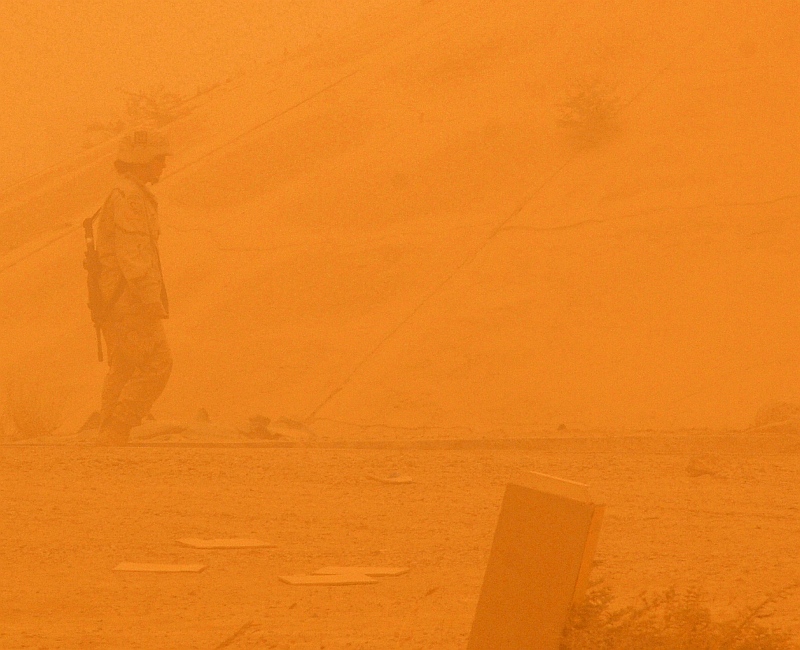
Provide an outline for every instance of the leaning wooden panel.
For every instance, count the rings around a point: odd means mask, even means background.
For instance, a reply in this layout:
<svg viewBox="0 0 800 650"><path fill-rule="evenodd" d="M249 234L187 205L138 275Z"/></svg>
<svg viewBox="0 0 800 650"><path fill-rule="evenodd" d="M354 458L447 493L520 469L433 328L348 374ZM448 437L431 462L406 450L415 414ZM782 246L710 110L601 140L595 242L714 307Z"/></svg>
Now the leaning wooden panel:
<svg viewBox="0 0 800 650"><path fill-rule="evenodd" d="M557 650L570 607L583 596L597 542L603 507L592 503L587 486L539 474L527 473L507 486L467 650Z"/></svg>

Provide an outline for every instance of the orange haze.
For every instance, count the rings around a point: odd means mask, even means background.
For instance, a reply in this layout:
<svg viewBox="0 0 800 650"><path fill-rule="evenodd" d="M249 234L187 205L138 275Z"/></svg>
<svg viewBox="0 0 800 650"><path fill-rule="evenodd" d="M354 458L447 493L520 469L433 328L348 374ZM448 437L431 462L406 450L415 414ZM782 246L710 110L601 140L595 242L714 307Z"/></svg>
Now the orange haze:
<svg viewBox="0 0 800 650"><path fill-rule="evenodd" d="M177 92L183 100L162 123L175 153L154 192L159 198L163 271L173 304L167 328L175 369L152 415L183 432L197 417L238 437L258 415L282 426L285 444L358 446L500 441L705 430L727 435L749 428L763 405L800 402L800 83L800 4L795 0L401 0L32 2L5 0L2 17L0 219L0 439L23 440L29 410L44 418L48 442L74 442L77 427L97 408L102 376L86 301L81 222L104 201L114 180L115 136L81 147L88 122L127 118L118 89ZM7 452L19 485L40 485L26 508L37 513L52 493L79 494L118 523L87 541L105 566L129 558L115 544L129 533L141 542L139 557L164 558L144 541L155 529L168 541L182 535L223 536L224 511L250 508L238 534L258 534L261 517L328 540L314 508L326 509L339 540L360 539L342 512L358 517L357 499L371 499L371 513L394 533L384 548L378 532L368 553L404 548L404 525L432 526L414 548L429 571L414 590L415 613L441 597L462 612L462 633L475 600L502 484L524 459L575 480L592 480L631 508L623 521L610 509L608 546L599 546L611 572L634 593L637 576L654 581L713 565L719 584L736 563L757 563L736 585L753 589L797 569L796 530L778 526L797 517L782 506L796 498L796 444L771 438L780 480L766 488L755 466L730 464L726 476L741 483L685 483L691 436L679 452L662 440L643 450L586 442L563 457L542 446L539 455L432 456L421 462L432 485L447 484L452 491L405 502L347 483L376 457L303 452L253 456L150 456L147 448L116 456L89 451L74 465L69 452ZM135 523L90 496L117 476L117 457L147 464L124 465L120 507L138 513ZM756 519L725 520L741 490L756 513L765 498L776 508L767 542ZM667 500L675 510L713 508L732 537L715 537L695 519L660 512ZM22 549L41 532L62 543L61 530L20 517L14 535ZM446 495L457 494L446 544L435 532ZM393 601L380 601L383 613L401 610L407 629L434 624ZM434 567L459 547L464 564L441 583ZM230 610L210 639L251 619ZM657 509L659 538L637 517L649 507ZM79 624L53 647L80 647ZM734 552L738 540L753 544L732 560L703 554ZM266 484L275 490L268 509L253 494ZM299 490L285 513L281 480ZM227 484L226 462L250 464ZM403 527L392 528L388 514L407 506ZM398 470L413 472L415 461L392 456ZM299 599L304 622L321 612ZM25 605L47 619L32 590ZM90 585L120 586L101 573ZM142 484L148 470L164 489ZM8 546L7 567L16 566L17 551ZM424 539L443 545L428 557ZM300 571L300 558L276 556ZM184 496L196 509L183 520ZM203 519L206 506L221 519ZM228 496L215 505L217 486Z"/></svg>

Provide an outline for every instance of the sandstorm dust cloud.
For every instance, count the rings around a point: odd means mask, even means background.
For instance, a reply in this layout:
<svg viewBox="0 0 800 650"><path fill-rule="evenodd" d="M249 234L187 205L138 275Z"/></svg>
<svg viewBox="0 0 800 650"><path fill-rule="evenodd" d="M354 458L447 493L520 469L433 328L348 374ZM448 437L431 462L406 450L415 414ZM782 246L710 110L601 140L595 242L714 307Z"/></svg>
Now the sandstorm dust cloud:
<svg viewBox="0 0 800 650"><path fill-rule="evenodd" d="M70 2L53 0L10 0L4 3L0 32L3 44L0 77L5 97L0 126L5 153L0 166L0 186L4 187L78 152L85 140L85 126L125 117L124 91L137 92L163 86L166 91L186 95L261 65L293 55L339 28L388 3L384 0L355 0L341 3L328 0L243 0L234 6L226 2L129 0Z"/></svg>
<svg viewBox="0 0 800 650"><path fill-rule="evenodd" d="M757 625L800 633L796 523L800 386L798 275L800 5L796 1L402 0L277 2L12 2L2 6L0 71L5 97L0 119L0 519L0 648L467 648L507 486L530 470L589 487L605 510L594 562L580 557L581 580L602 579L619 606L643 607L650 647L667 647L686 630L664 624L677 611L702 648L766 638L764 649L788 648ZM99 283L119 312L116 322L91 321L84 256L106 266ZM491 592L502 601L521 574L496 555ZM608 625L589 625L585 647L607 647ZM526 543L506 527L499 534L524 564ZM533 513L522 528L552 541ZM643 604L635 597L645 589L664 596ZM484 619L485 629L503 632L502 621ZM507 522L525 509L510 505Z"/></svg>

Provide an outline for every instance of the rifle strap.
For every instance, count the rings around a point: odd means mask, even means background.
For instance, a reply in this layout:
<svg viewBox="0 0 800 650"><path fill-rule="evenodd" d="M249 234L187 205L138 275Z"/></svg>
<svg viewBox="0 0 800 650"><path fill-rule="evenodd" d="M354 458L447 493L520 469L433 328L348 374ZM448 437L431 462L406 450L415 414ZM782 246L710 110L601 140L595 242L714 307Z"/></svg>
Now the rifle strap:
<svg viewBox="0 0 800 650"><path fill-rule="evenodd" d="M99 209L95 212L93 216L84 221L84 226L86 233L87 245L92 251L96 251L95 243L94 230L95 221L103 214L108 203L116 190L115 188L109 195ZM123 274L120 279L112 295L103 307L102 320L107 317L124 292L127 282ZM99 320L96 324L100 324Z"/></svg>
<svg viewBox="0 0 800 650"><path fill-rule="evenodd" d="M123 275L121 278L116 288L114 293L109 300L105 306L106 317L110 311L121 297L124 292L127 283Z"/></svg>

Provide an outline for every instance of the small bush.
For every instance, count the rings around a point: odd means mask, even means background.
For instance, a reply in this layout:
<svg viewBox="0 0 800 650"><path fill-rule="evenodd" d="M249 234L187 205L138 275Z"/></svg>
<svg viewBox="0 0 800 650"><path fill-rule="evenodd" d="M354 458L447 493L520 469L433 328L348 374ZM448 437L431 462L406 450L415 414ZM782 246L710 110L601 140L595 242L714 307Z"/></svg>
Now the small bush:
<svg viewBox="0 0 800 650"><path fill-rule="evenodd" d="M704 592L691 588L680 595L674 588L652 597L641 596L636 604L620 608L613 608L614 598L606 588L592 589L582 604L573 611L563 637L560 650L792 650L796 648L790 635L762 625L759 621L770 605L784 597L793 586L764 600L760 605L750 608L727 620L717 620L713 617Z"/></svg>
<svg viewBox="0 0 800 650"><path fill-rule="evenodd" d="M200 98L211 95L216 90L232 82L234 77L229 77L224 80L198 85L194 95L183 95L177 92L168 92L162 84L136 92L120 89L123 103L114 107L107 118L93 120L84 127L83 138L83 148L90 148L105 142L119 135L126 130L147 126L152 127L161 127L191 113Z"/></svg>
<svg viewBox="0 0 800 650"><path fill-rule="evenodd" d="M16 370L9 373L5 388L5 405L6 415L13 429L10 437L17 439L33 438L50 434L63 423L63 413L66 400L66 391L51 381L47 381L41 373Z"/></svg>
<svg viewBox="0 0 800 650"><path fill-rule="evenodd" d="M149 123L159 127L169 123L181 116L183 112L180 107L184 100L178 93L168 92L161 85L147 91L131 92L126 92L126 110L132 124Z"/></svg>
<svg viewBox="0 0 800 650"><path fill-rule="evenodd" d="M579 146L586 147L598 145L611 137L617 130L620 103L614 88L595 79L583 78L571 86L567 91L565 99L557 106L557 122Z"/></svg>

